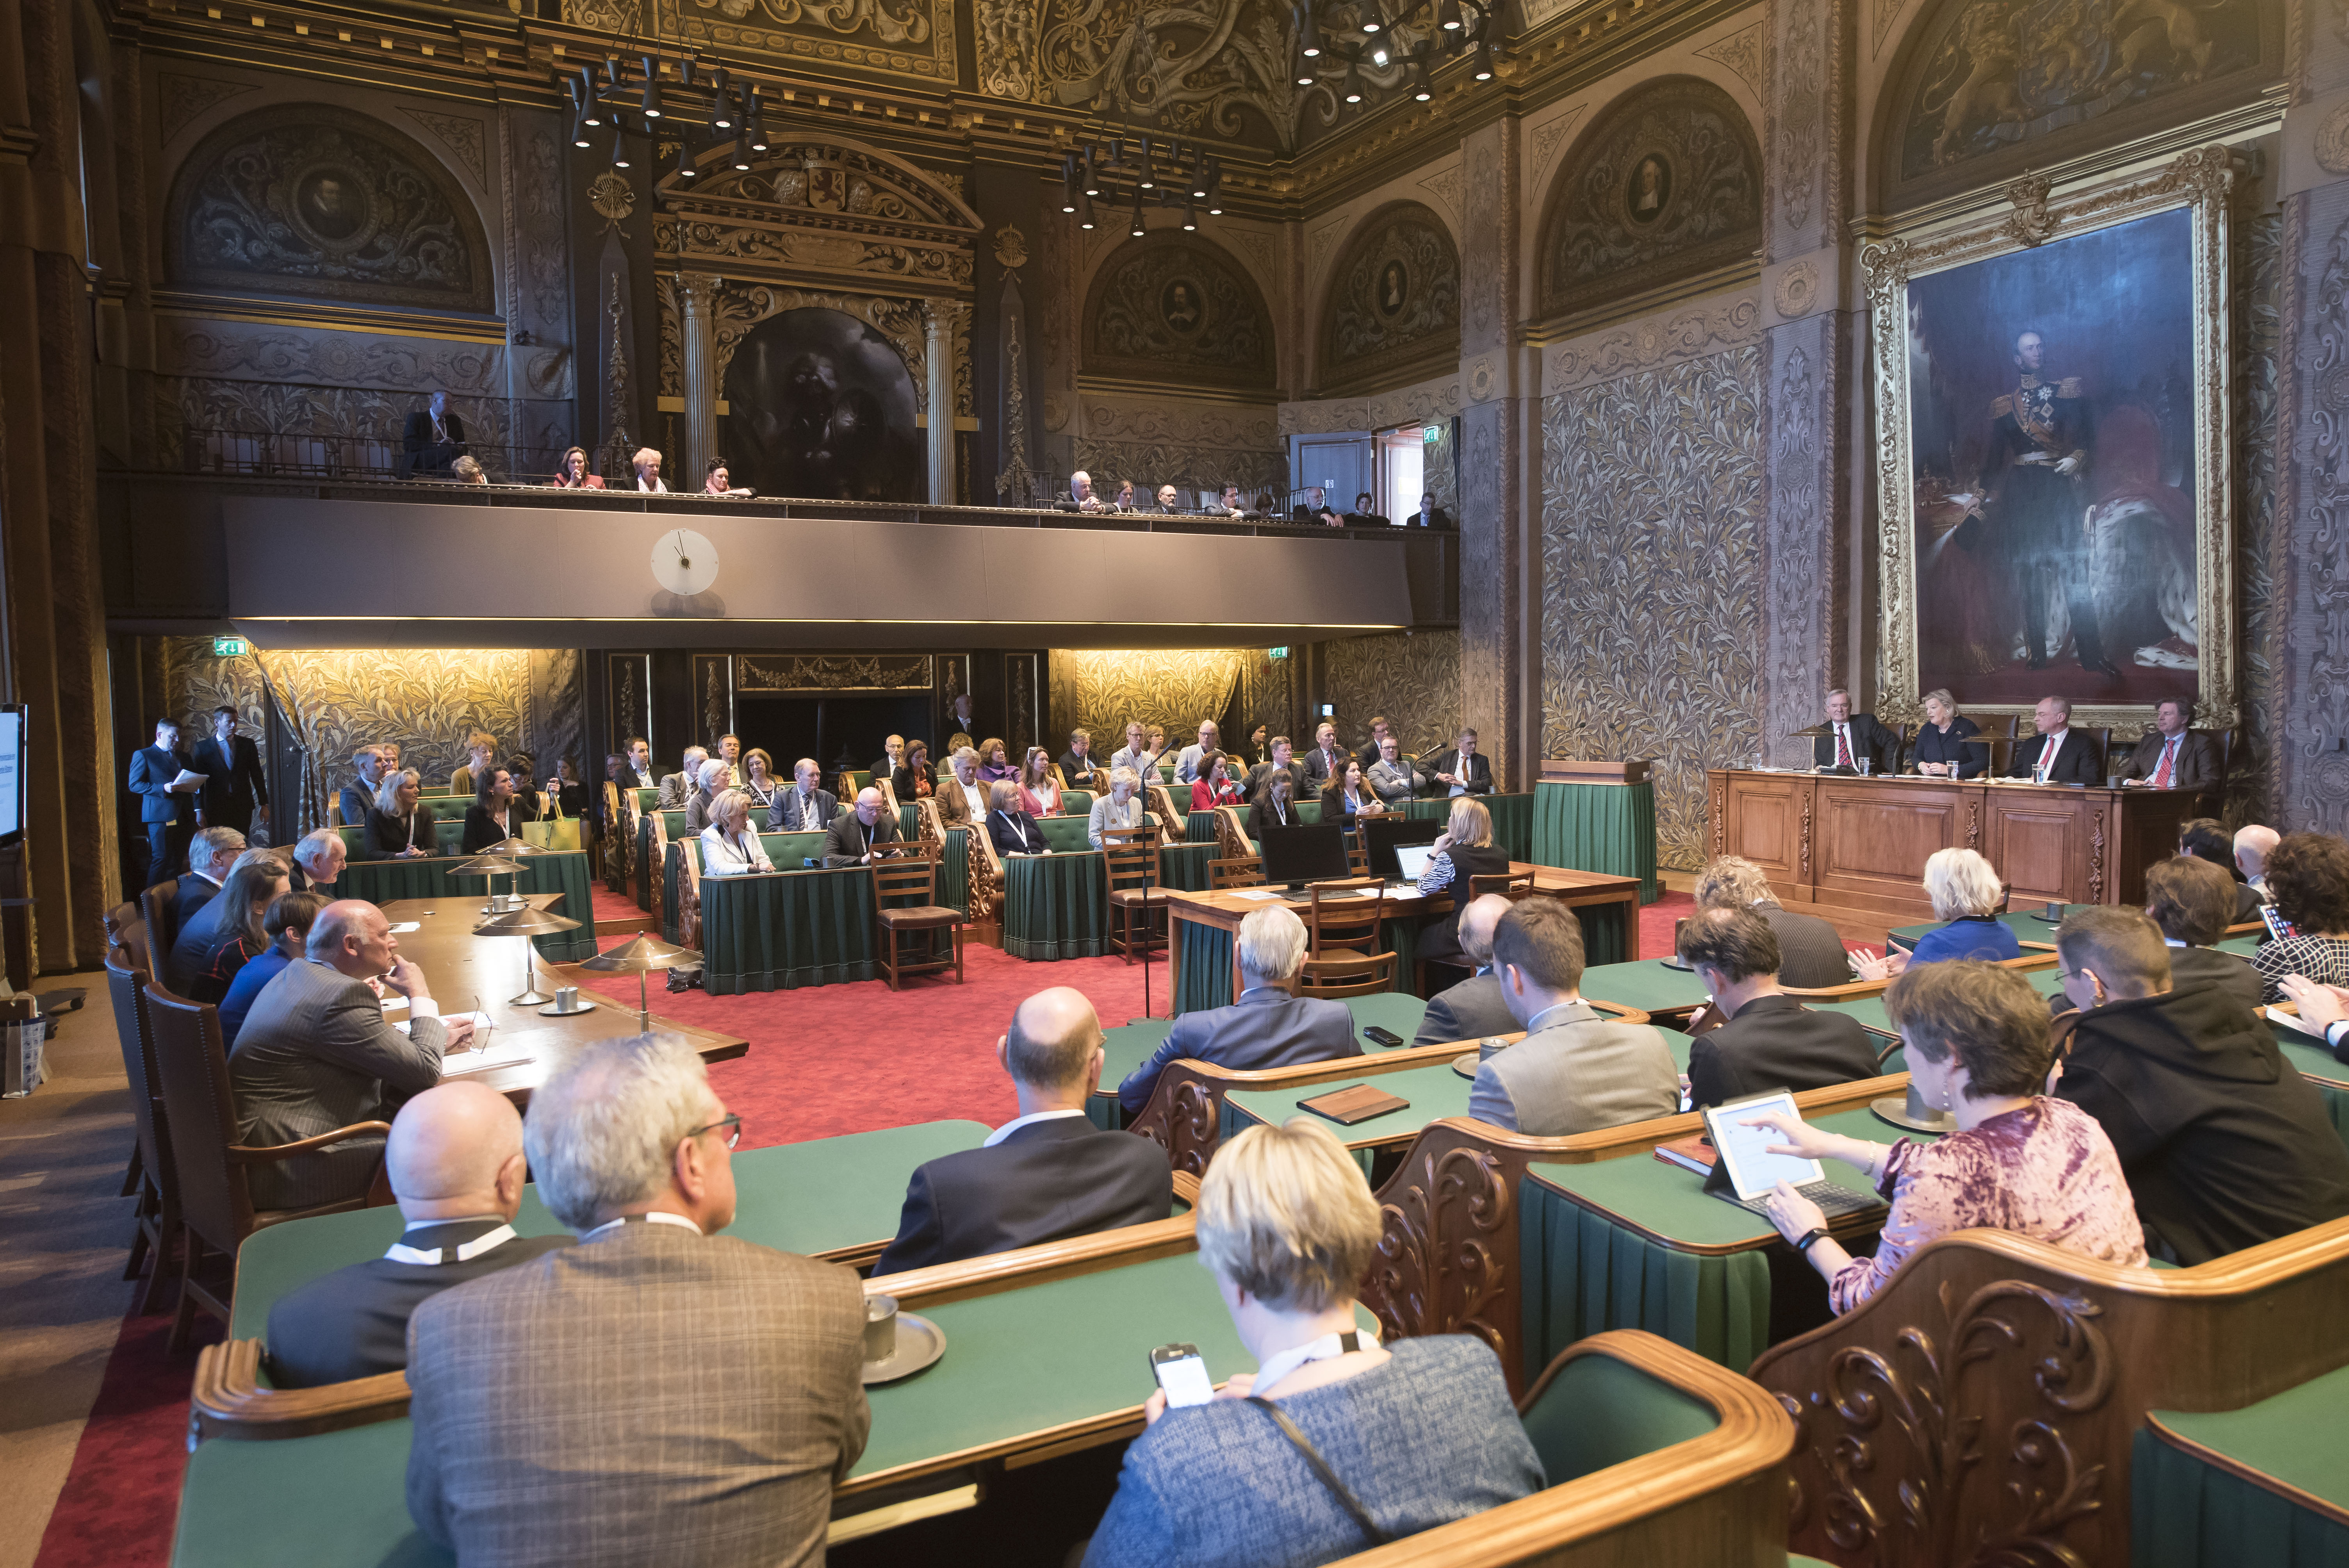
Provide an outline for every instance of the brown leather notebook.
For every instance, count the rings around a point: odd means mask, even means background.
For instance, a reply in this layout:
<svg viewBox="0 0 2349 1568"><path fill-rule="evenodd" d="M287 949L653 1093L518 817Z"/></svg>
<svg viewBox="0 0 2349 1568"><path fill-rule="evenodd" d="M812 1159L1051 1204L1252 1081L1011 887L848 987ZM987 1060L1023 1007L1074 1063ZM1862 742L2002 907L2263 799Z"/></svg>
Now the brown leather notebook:
<svg viewBox="0 0 2349 1568"><path fill-rule="evenodd" d="M1348 1127L1398 1109L1407 1109L1410 1102L1366 1084L1359 1084L1297 1102L1299 1108Z"/></svg>
<svg viewBox="0 0 2349 1568"><path fill-rule="evenodd" d="M1658 1144L1652 1151L1655 1159L1702 1175L1710 1174L1717 1159L1716 1150L1702 1133Z"/></svg>

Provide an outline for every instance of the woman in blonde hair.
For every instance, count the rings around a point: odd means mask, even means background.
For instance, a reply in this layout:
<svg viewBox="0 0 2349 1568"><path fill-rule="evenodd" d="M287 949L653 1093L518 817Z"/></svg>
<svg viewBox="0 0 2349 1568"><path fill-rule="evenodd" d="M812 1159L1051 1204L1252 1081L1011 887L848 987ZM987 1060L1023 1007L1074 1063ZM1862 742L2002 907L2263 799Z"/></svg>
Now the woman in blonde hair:
<svg viewBox="0 0 2349 1568"><path fill-rule="evenodd" d="M1981 853L1963 847L1938 850L1927 860L1922 881L1936 917L1946 923L1920 937L1910 954L1889 948L1882 958L1860 957L1855 966L1862 978L1872 980L1899 975L1909 965L1960 959L1996 962L2022 955L2016 933L1999 916L2007 895L1994 867Z"/></svg>
<svg viewBox="0 0 2349 1568"><path fill-rule="evenodd" d="M1470 796L1454 797L1445 831L1433 841L1433 851L1416 885L1424 896L1448 892L1454 899L1454 910L1423 930L1417 951L1422 958L1457 965L1465 957L1455 933L1459 911L1471 901L1471 877L1507 873L1511 865L1506 851L1494 844L1491 817L1485 806Z"/></svg>
<svg viewBox="0 0 2349 1568"><path fill-rule="evenodd" d="M1299 1117L1280 1127L1252 1127L1221 1146L1203 1180L1197 1212L1198 1258L1215 1277L1239 1338L1258 1364L1256 1373L1234 1372L1215 1399L1174 1409L1158 1391L1144 1405L1146 1429L1127 1449L1118 1491L1084 1554L1088 1566L1140 1563L1216 1563L1224 1568L1327 1562L1483 1511L1540 1490L1546 1478L1513 1408L1497 1357L1483 1342L1464 1335L1413 1336L1385 1348L1361 1326L1354 1294L1381 1238L1381 1215L1361 1170L1328 1130Z"/></svg>

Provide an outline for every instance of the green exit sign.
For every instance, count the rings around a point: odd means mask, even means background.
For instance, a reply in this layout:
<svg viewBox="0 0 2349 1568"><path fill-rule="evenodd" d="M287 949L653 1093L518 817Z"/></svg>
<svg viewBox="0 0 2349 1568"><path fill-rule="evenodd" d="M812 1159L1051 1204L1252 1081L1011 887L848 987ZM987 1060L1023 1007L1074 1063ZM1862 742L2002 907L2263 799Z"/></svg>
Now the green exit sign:
<svg viewBox="0 0 2349 1568"><path fill-rule="evenodd" d="M1441 427L1432 426L1423 427L1423 444L1437 444L1441 438Z"/></svg>
<svg viewBox="0 0 2349 1568"><path fill-rule="evenodd" d="M233 657L244 655L248 650L246 640L237 636L216 636L212 641L212 653L219 657Z"/></svg>
<svg viewBox="0 0 2349 1568"><path fill-rule="evenodd" d="M1288 658L1289 651L1288 647L1284 645L1273 647L1268 650L1269 657L1275 660L1282 660Z"/></svg>

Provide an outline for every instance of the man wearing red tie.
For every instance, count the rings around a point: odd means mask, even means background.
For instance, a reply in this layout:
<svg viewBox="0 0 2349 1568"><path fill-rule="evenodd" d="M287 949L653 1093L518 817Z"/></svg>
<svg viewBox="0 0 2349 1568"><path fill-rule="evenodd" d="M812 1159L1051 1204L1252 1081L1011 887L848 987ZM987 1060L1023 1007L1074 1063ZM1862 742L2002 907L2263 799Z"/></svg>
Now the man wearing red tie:
<svg viewBox="0 0 2349 1568"><path fill-rule="evenodd" d="M1875 773L1889 773L1897 747L1897 735L1878 723L1871 714L1853 714L1851 696L1846 688L1834 688L1827 695L1826 732L1815 738L1815 766L1822 768L1837 767L1858 772L1862 762L1869 763Z"/></svg>
<svg viewBox="0 0 2349 1568"><path fill-rule="evenodd" d="M2187 729L2189 716L2187 703L2179 699L2166 699L2157 707L2156 728L2146 735L2128 757L2122 758L2115 770L2126 785L2167 789L2214 789L2220 781L2210 738Z"/></svg>
<svg viewBox="0 0 2349 1568"><path fill-rule="evenodd" d="M2010 778L2027 778L2040 783L2097 785L2104 781L2103 758L2094 739L2069 727L2072 706L2067 697L2042 697L2034 710L2035 738L2017 743L2008 772Z"/></svg>

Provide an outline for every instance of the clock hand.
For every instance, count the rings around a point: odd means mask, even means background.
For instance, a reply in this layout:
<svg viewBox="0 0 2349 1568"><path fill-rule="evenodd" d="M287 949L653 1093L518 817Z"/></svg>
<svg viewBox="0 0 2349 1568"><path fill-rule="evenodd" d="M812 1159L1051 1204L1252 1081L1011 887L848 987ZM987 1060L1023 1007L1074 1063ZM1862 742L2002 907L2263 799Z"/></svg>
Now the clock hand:
<svg viewBox="0 0 2349 1568"><path fill-rule="evenodd" d="M682 529L677 534L673 547L677 552L681 565L690 566L689 558L686 555L682 542L684 537Z"/></svg>

